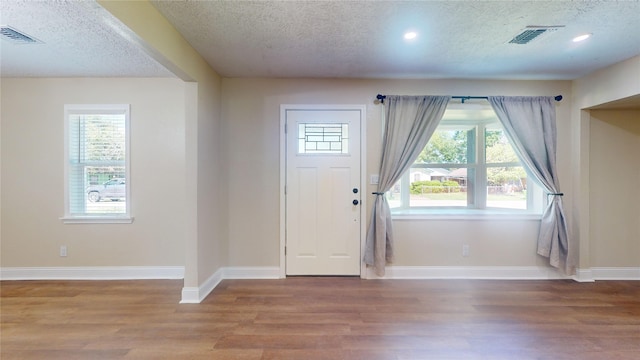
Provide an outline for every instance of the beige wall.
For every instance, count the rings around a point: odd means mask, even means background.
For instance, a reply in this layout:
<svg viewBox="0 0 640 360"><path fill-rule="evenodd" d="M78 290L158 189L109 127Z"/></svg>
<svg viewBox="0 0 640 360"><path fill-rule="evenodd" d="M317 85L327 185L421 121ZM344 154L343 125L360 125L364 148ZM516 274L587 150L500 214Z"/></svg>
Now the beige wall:
<svg viewBox="0 0 640 360"><path fill-rule="evenodd" d="M227 228L228 224L227 199L227 167L224 150L226 142L220 114L220 107L221 90L220 83L217 78L215 82L203 81L198 83L198 109L199 114L197 130L197 221L198 244L195 249L198 259L198 278L200 283L206 280L219 269L227 265Z"/></svg>
<svg viewBox="0 0 640 360"><path fill-rule="evenodd" d="M590 263L591 267L640 267L640 162L637 157L640 153L640 110L592 110L591 115L590 128L590 151L591 157L590 176L590 202L591 206L590 233L591 244Z"/></svg>
<svg viewBox="0 0 640 360"><path fill-rule="evenodd" d="M185 161L184 82L176 79L5 79L1 83L2 149L2 222L1 255L2 267L99 266L183 266L185 262ZM132 224L64 224L59 219L64 213L64 104L131 104L131 212L135 219ZM59 248L62 244L68 246L68 257L59 257Z"/></svg>
<svg viewBox="0 0 640 360"><path fill-rule="evenodd" d="M584 109L633 96L640 94L640 55L599 70L573 81L574 97L574 101L577 109Z"/></svg>
<svg viewBox="0 0 640 360"><path fill-rule="evenodd" d="M638 266L638 236L640 229L637 205L625 198L605 197L595 191L606 181L601 170L609 165L607 154L639 153L635 123L623 119L621 128L618 114L590 112L587 108L640 93L640 55L572 82L563 81L388 80L285 79L221 79L148 1L125 2L99 1L102 6L129 27L139 45L181 79L2 79L1 184L1 266L115 266L134 265L155 266L185 265L185 287L200 286L223 266L279 266L279 104L364 104L367 108L367 174L376 173L379 166L382 106L372 104L376 94L531 95L564 95L565 99L557 104L558 124L558 169L573 239L580 239L580 267L601 266ZM132 120L132 211L136 222L125 225L64 225L58 218L63 214L63 104L80 103L130 103ZM414 266L527 266L546 263L534 253L538 221L471 220L396 220L397 254L395 265ZM636 156L628 155L613 164L630 183L640 177ZM158 189L176 187L176 191L159 200ZM60 258L57 251L62 244L69 246L69 257ZM461 244L471 245L470 257L461 258ZM618 246L610 247L612 235ZM161 206L166 201L172 208Z"/></svg>
<svg viewBox="0 0 640 360"><path fill-rule="evenodd" d="M564 95L566 99L557 104L558 126L558 162L561 186L565 193L571 194L570 154L571 150L570 119L571 108L570 81L483 81L461 80L322 80L300 79L223 79L222 113L227 129L229 166L228 170L229 186L229 266L279 266L279 135L280 104L365 104L367 113L367 174L378 173L381 141L381 106L373 104L376 94L440 94L463 95ZM395 220L397 257L394 266L536 266L544 263L535 253L538 221L532 220L492 221L488 220ZM470 244L470 257L462 258L462 243ZM370 185L365 194L370 194L374 189Z"/></svg>
<svg viewBox="0 0 640 360"><path fill-rule="evenodd" d="M224 154L225 142L222 120L220 116L221 78L169 22L147 1L108 1L98 0L99 4L133 31L131 38L154 59L165 66L177 76L186 81L185 90L186 105L184 109L186 122L186 170L183 174L186 179L186 211L187 231L185 236L186 248L185 287L200 287L227 263L227 218L226 189L227 185L226 166Z"/></svg>
<svg viewBox="0 0 640 360"><path fill-rule="evenodd" d="M573 215L573 233L579 241L579 267L586 269L606 263L606 266L622 266L630 261L628 257L634 254L624 254L620 260L611 254L620 254L619 250L607 249L611 235L606 229L616 224L628 229L631 225L606 215L616 213L609 200L599 195L599 175L592 177L599 169L605 168L610 160L599 154L592 153L591 140L596 141L596 150L612 147L618 149L620 145L613 129L599 119L592 120L592 112L589 108L640 94L640 55L572 81L573 108L572 113L572 162L573 184L576 194L571 204ZM625 174L638 163L637 153L624 153L617 152L616 157L629 164L630 168L625 169ZM631 223L640 223L640 216L637 212L634 219L633 214L629 214ZM612 113L600 112L600 118L610 119ZM617 132L625 138L633 137L625 132ZM595 219L607 211L604 218ZM593 135L592 125L597 132ZM597 184L590 184L593 179ZM604 254L597 253L605 250ZM593 166L597 170L590 170ZM640 241L636 236L636 243ZM636 259L640 256L636 252ZM619 236L619 231L615 230Z"/></svg>

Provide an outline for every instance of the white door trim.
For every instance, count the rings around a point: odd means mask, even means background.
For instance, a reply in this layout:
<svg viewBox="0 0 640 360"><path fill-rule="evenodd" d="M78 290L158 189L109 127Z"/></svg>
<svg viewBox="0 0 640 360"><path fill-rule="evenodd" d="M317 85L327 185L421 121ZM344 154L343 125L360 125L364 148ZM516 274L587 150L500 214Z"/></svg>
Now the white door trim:
<svg viewBox="0 0 640 360"><path fill-rule="evenodd" d="M361 263L360 278L366 278L366 267L362 261L364 253L366 237L366 227L368 222L367 213L367 209L366 158L366 105L310 105L288 104L281 104L280 109L280 210L279 214L280 222L279 226L280 234L280 278L286 278L286 259L285 255L286 235L286 199L285 195L287 155L286 143L287 141L285 130L286 114L286 110L359 110L361 114L360 135L360 167L361 171L360 184L361 193L360 202L360 216L361 220L360 239L360 255Z"/></svg>

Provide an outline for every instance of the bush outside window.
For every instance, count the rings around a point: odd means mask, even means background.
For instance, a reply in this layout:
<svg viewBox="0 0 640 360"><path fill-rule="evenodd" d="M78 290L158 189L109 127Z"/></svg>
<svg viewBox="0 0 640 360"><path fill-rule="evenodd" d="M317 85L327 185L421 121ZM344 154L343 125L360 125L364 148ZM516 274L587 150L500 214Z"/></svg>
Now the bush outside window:
<svg viewBox="0 0 640 360"><path fill-rule="evenodd" d="M427 211L431 213L438 210L458 210L462 213L468 212L527 213L541 213L543 200L542 191L529 177L510 144L496 115L488 104L450 104L441 122L429 141L412 166L386 195L393 214L414 214Z"/></svg>

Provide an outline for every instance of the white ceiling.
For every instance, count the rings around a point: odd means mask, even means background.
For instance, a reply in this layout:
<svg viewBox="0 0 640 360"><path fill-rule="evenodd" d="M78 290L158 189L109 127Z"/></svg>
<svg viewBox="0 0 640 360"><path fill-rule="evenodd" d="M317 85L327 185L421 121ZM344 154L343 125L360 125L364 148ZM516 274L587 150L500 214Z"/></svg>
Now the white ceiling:
<svg viewBox="0 0 640 360"><path fill-rule="evenodd" d="M385 78L562 79L574 79L601 68L640 54L640 0L622 1L155 1L151 3L172 23L219 74L226 77ZM173 75L143 51L132 39L135 35L94 1L39 1L3 0L0 4L0 24L12 26L44 42L36 45L15 45L0 40L1 76L118 76L165 77ZM508 41L529 25L565 25L559 30L543 35L526 45L509 44ZM418 31L418 39L406 43L401 36L408 29ZM572 43L571 38L582 33L593 33L592 38L582 43Z"/></svg>

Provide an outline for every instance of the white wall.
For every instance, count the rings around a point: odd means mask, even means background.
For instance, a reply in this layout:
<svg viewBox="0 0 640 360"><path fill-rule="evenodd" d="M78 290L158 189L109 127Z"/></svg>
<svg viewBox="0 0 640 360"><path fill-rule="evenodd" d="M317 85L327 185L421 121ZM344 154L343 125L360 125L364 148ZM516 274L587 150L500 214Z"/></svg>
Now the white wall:
<svg viewBox="0 0 640 360"><path fill-rule="evenodd" d="M1 85L2 141L1 145L2 167L2 222L1 255L2 267L144 266L185 266L185 158L184 83L177 79L3 79ZM131 211L136 220L131 224L63 224L59 219L64 213L64 104L110 104L131 104ZM59 248L62 244L68 246L68 257L59 257Z"/></svg>
<svg viewBox="0 0 640 360"><path fill-rule="evenodd" d="M570 143L571 84L567 81L483 81L461 80L327 80L293 79L223 79L222 115L227 128L229 169L229 266L279 266L279 260L279 135L279 104L365 104L367 113L367 174L378 173L381 142L381 106L372 103L378 93L387 94L512 95L564 95L565 100L557 104L558 126L558 164L562 189L571 198ZM394 222L396 237L396 266L537 266L546 263L535 254L538 222L534 220L504 221L475 220L403 220ZM470 244L470 257L462 258L462 243ZM369 186L366 192L371 205L373 187Z"/></svg>

